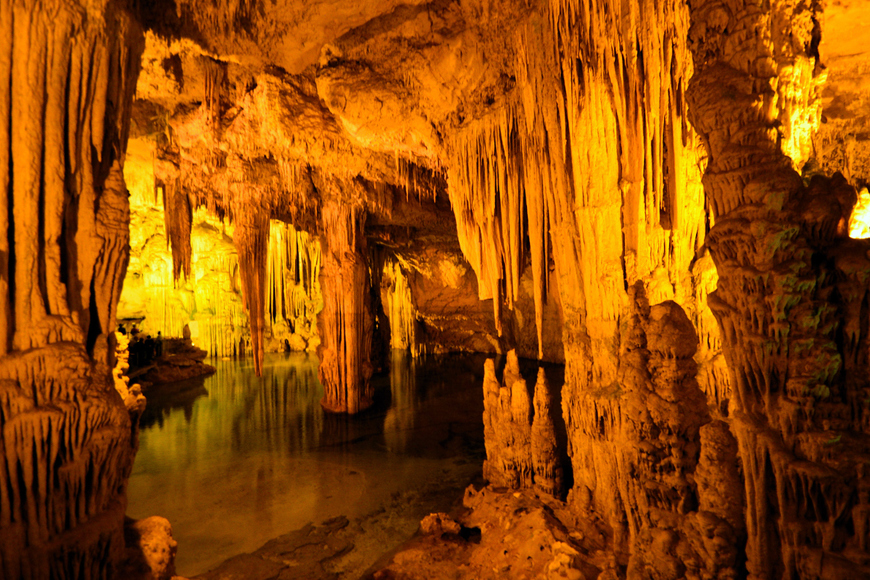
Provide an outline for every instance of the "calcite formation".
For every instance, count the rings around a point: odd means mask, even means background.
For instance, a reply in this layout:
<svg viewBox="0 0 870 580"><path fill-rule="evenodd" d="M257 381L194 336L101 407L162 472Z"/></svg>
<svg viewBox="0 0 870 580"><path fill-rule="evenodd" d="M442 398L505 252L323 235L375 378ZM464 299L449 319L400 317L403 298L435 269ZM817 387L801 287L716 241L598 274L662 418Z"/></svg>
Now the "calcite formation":
<svg viewBox="0 0 870 580"><path fill-rule="evenodd" d="M0 191L0 419L0 572L4 578L109 578L124 552L123 522L126 505L125 486L132 467L135 441L130 415L113 384L115 310L127 263L129 207L121 169L142 45L142 28L130 2L46 3L3 1L0 5Z"/></svg>
<svg viewBox="0 0 870 580"><path fill-rule="evenodd" d="M190 272L175 271L172 248L164 227L163 187L154 174L167 171L153 166L154 144L146 138L137 137L129 141L123 175L130 191L130 260L118 308L118 319L126 322L127 331L134 320L143 335L179 337L187 324L195 344L214 356L247 355L251 349L251 339L239 272L239 255L233 242L234 224L212 213L204 206L192 211L190 226ZM316 315L323 306L319 283L321 252L319 242L307 233L279 220L270 220L264 310L264 347L271 351L317 349Z"/></svg>
<svg viewBox="0 0 870 580"><path fill-rule="evenodd" d="M551 396L544 369L540 367L532 399L525 381L521 375L515 350L508 353L503 375L503 384L499 383L495 375L494 361L490 358L485 364L484 387L484 410L483 419L487 458L483 466L483 476L493 484L513 489L528 488L536 486L549 495L559 497L562 491L563 480L561 458L557 449L555 429L550 411Z"/></svg>
<svg viewBox="0 0 870 580"><path fill-rule="evenodd" d="M552 536L566 546L535 560L535 574L645 578L856 578L868 576L868 328L869 241L861 240L868 171L866 41L857 25L868 11L862 2L687 0L445 0L398 2L183 0L153 3L0 0L0 312L0 429L0 565L5 577L107 577L119 558L125 482L132 462L136 428L112 383L118 310L171 336L187 324L195 343L218 355L252 352L259 372L266 349L317 349L326 410L359 413L372 402L371 374L388 364L387 346L416 355L449 351L511 353L500 383L490 362L484 378L487 476L495 485L553 497L566 522L599 521L601 555L583 572L568 530ZM542 374L530 392L515 357L565 362L564 385L549 384Z"/></svg>

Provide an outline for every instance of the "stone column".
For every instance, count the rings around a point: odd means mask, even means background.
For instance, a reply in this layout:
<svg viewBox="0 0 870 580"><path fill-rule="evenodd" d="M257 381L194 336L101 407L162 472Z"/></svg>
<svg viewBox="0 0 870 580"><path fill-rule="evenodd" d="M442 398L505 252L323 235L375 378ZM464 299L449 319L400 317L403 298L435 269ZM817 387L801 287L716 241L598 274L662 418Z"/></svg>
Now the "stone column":
<svg viewBox="0 0 870 580"><path fill-rule="evenodd" d="M135 450L135 430L111 377L115 310L127 264L129 208L122 172L127 127L142 47L142 29L128 12L128 2L27 2L23 0L0 0L0 489L0 578L111 578L124 551L123 525L127 485Z"/></svg>
<svg viewBox="0 0 870 580"><path fill-rule="evenodd" d="M366 242L363 234L364 210L338 200L324 201L321 216L321 231L323 247L323 262L320 278L325 305L318 317L318 326L322 342L318 349L320 360L319 376L325 391L321 404L327 411L356 413L363 410L372 404L372 392L369 382L372 372L370 360L371 340L373 328L370 306L369 278L366 260Z"/></svg>
<svg viewBox="0 0 870 580"><path fill-rule="evenodd" d="M819 5L789 0L766 5L744 0L693 4L690 40L697 67L687 94L691 120L706 141L710 157L703 183L716 221L706 240L719 273L718 287L708 301L722 328L723 350L732 375L733 392L729 421L743 469L746 516L746 567L750 578L792 578L867 577L868 487L864 474L868 453L866 406L860 401L867 386L866 338L867 320L866 302L870 244L846 238L846 223L856 195L841 176L804 182L794 168L800 168L809 156L810 140L820 120L820 86L824 77L817 53Z"/></svg>

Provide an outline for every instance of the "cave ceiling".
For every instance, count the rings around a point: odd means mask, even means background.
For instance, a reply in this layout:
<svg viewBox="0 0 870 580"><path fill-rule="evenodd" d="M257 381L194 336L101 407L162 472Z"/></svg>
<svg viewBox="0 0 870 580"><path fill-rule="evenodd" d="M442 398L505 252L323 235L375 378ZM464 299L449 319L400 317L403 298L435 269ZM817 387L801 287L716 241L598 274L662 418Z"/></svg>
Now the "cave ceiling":
<svg viewBox="0 0 870 580"><path fill-rule="evenodd" d="M492 6L439 1L430 3L264 2L188 2L167 13L155 10L142 61L132 129L133 136L148 136L157 144L158 180L181 177L185 188L197 194L200 202L232 213L231 200L268 198L273 216L313 228L323 187L318 187L317 180L338 179L343 200L365 206L381 225L441 227L446 234L455 229L446 203L444 171L448 135L469 121L498 109L516 84L508 62L512 57L503 32L530 13L524 4ZM393 200L408 197L435 204L436 216L410 211L392 212Z"/></svg>

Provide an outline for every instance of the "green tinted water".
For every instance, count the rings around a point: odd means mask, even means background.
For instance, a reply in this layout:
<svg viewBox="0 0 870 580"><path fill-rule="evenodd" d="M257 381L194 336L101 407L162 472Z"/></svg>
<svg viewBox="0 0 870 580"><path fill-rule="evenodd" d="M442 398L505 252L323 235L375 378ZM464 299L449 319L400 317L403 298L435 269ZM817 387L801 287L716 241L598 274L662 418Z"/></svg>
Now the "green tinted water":
<svg viewBox="0 0 870 580"><path fill-rule="evenodd" d="M483 355L452 355L417 361L395 352L390 375L375 379L375 406L356 417L326 414L318 404L324 391L317 378L317 358L296 353L267 355L263 378L255 377L251 361L216 361L217 372L212 377L150 389L140 432L140 444L128 490L128 515L136 519L158 514L169 519L178 544L177 573L188 577L207 571L233 555L253 551L268 540L295 529L339 515L358 518L384 509L398 495L447 480L471 480L483 461L482 408ZM417 527L410 523L392 534L396 546L413 533ZM384 553L395 546L384 545Z"/></svg>

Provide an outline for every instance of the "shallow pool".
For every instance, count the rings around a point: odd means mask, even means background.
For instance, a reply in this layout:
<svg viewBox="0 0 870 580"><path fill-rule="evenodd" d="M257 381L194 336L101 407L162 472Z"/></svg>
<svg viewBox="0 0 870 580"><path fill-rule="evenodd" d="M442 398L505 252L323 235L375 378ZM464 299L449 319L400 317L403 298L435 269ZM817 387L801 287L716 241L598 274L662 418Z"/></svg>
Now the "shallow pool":
<svg viewBox="0 0 870 580"><path fill-rule="evenodd" d="M449 482L453 488L445 495L443 511L461 494L461 489L479 473L484 456L482 425L482 387L484 355L449 355L414 361L402 353L394 352L390 374L375 378L375 405L354 418L324 413L319 404L323 391L317 377L317 357L301 354L267 354L262 378L254 375L252 361L211 361L218 369L212 377L153 388L147 392L148 406L140 430L140 444L129 485L127 514L136 519L158 514L169 519L178 544L177 573L188 577L207 571L233 555L253 551L268 540L305 525L340 515L358 519L386 508L409 511L401 518L380 553L387 552L413 534L420 516L413 500L396 502L396 497L414 497L406 492Z"/></svg>

